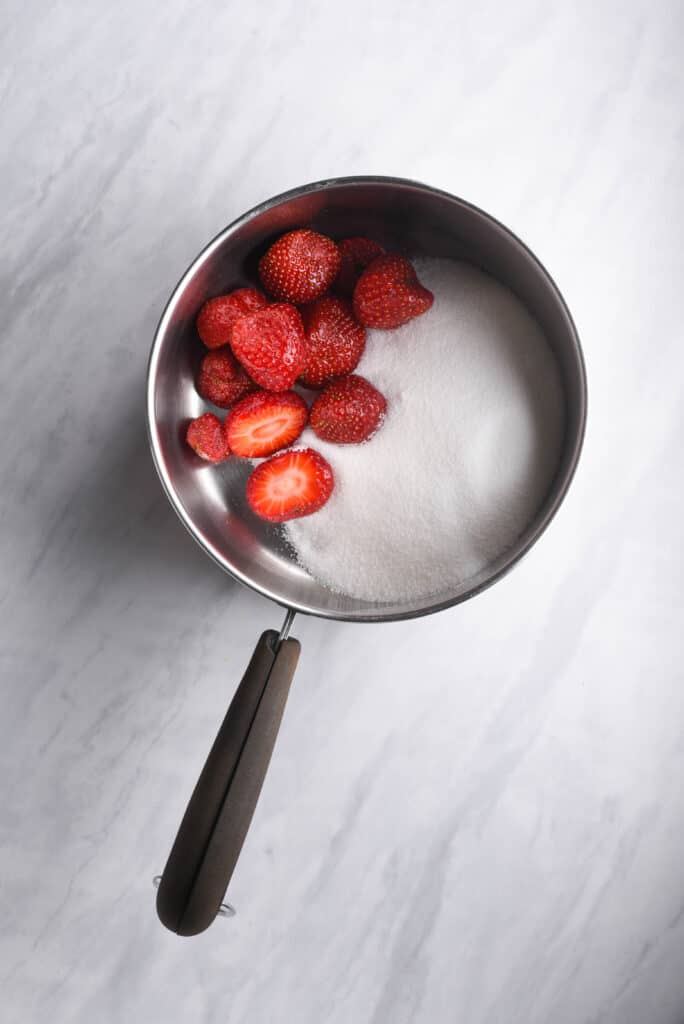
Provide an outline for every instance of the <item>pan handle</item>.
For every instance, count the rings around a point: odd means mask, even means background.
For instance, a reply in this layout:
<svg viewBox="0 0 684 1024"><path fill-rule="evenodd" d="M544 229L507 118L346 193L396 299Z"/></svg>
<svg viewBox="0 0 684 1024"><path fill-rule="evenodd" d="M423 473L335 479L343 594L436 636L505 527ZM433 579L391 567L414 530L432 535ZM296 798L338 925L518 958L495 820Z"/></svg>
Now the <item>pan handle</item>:
<svg viewBox="0 0 684 1024"><path fill-rule="evenodd" d="M280 634L272 630L263 633L223 721L191 797L160 881L157 896L157 913L162 923L173 932L185 936L195 935L206 929L218 914L248 830L271 756L300 651L299 641L286 638L293 615L290 611Z"/></svg>

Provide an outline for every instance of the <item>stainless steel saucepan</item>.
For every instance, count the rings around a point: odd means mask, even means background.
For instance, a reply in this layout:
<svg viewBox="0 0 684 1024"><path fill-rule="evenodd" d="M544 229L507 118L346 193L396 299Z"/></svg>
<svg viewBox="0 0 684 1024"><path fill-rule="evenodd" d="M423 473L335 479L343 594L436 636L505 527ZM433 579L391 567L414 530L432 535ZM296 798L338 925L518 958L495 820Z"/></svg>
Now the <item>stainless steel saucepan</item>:
<svg viewBox="0 0 684 1024"><path fill-rule="evenodd" d="M181 936L204 931L219 912L255 808L274 743L301 645L287 635L295 612L348 621L371 622L406 619L442 610L474 596L506 574L539 538L560 506L578 463L586 419L586 377L579 339L569 312L549 273L523 243L494 218L459 198L416 182L386 177L339 178L307 185L264 202L224 229L191 264L172 294L157 328L149 363L147 393L149 439L156 468L171 504L195 540L227 573L288 610L282 630L264 632L228 710L189 803L158 887L157 910L162 923ZM360 235L377 239L388 251L465 260L479 266L515 292L542 327L558 361L565 394L565 437L559 464L548 494L520 538L476 577L427 599L371 602L337 594L315 581L296 563L275 528L257 520L244 502L244 483L250 467L231 459L218 470L201 467L183 440L186 423L203 409L193 383L202 348L195 331L195 314L205 299L244 283L255 282L258 258L279 234L307 225L335 238Z"/></svg>

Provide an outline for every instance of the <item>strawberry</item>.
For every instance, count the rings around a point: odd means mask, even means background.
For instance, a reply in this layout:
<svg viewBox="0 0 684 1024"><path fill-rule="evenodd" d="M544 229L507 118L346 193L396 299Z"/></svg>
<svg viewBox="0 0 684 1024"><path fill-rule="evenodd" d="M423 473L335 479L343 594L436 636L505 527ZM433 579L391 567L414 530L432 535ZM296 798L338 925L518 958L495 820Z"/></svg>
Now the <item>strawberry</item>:
<svg viewBox="0 0 684 1024"><path fill-rule="evenodd" d="M354 237L341 240L337 243L341 256L340 270L334 283L334 290L339 294L351 298L356 284L363 270L378 256L384 254L385 250L378 243L373 240L362 237Z"/></svg>
<svg viewBox="0 0 684 1024"><path fill-rule="evenodd" d="M312 301L325 293L337 275L340 266L341 256L336 244L325 236L308 229L300 229L284 234L269 248L259 263L259 275L264 289L277 300L298 304Z"/></svg>
<svg viewBox="0 0 684 1024"><path fill-rule="evenodd" d="M205 399L222 408L227 408L248 393L256 389L256 385L237 362L228 346L208 352L202 360L196 386L199 393Z"/></svg>
<svg viewBox="0 0 684 1024"><path fill-rule="evenodd" d="M275 304L241 318L234 326L231 348L250 376L262 387L274 391L284 391L289 389L304 368L306 355L304 330L300 314L294 306L287 304Z"/></svg>
<svg viewBox="0 0 684 1024"><path fill-rule="evenodd" d="M350 304L341 298L324 297L303 308L303 314L306 336L306 364L299 378L303 385L310 388L320 387L335 377L349 373L356 368L365 348L366 333L364 327L355 320Z"/></svg>
<svg viewBox="0 0 684 1024"><path fill-rule="evenodd" d="M270 455L282 448L288 447L299 437L308 420L308 409L302 397L293 391L279 393L259 391L243 398L232 409L225 422L225 435L230 450L236 455L248 458L259 458Z"/></svg>
<svg viewBox="0 0 684 1024"><path fill-rule="evenodd" d="M246 493L248 504L257 515L270 522L280 522L308 515L318 510L327 502L334 488L334 478L332 470L327 461L315 450L308 448L282 452L259 464L248 479Z"/></svg>
<svg viewBox="0 0 684 1024"><path fill-rule="evenodd" d="M353 306L356 317L367 327L390 329L397 327L425 312L431 307L434 298L431 292L423 287L418 280L415 270L409 261L398 255L391 254L377 257L361 275L354 291Z"/></svg>
<svg viewBox="0 0 684 1024"><path fill-rule="evenodd" d="M206 413L191 421L187 429L186 436L187 442L201 458L211 462L218 462L230 456L230 450L225 435L223 426L218 418L213 413Z"/></svg>
<svg viewBox="0 0 684 1024"><path fill-rule="evenodd" d="M310 412L311 427L320 439L331 442L343 444L361 443L371 437L378 428L386 412L387 402L383 395L364 378L356 375L350 375L334 381L325 389L312 405Z"/></svg>
<svg viewBox="0 0 684 1024"><path fill-rule="evenodd" d="M196 325L201 339L207 348L214 349L230 343L234 324L242 316L267 306L269 302L265 296L254 288L240 288L228 294L215 297L205 302L198 315Z"/></svg>

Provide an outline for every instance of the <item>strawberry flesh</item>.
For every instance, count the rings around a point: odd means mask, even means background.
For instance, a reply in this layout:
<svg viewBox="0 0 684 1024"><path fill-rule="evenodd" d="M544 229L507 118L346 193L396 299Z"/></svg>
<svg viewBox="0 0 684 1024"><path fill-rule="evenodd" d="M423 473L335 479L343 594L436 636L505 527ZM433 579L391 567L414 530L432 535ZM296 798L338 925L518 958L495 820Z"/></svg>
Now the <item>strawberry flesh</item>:
<svg viewBox="0 0 684 1024"><path fill-rule="evenodd" d="M223 426L218 418L213 413L206 413L191 421L187 428L186 439L191 448L203 459L210 462L218 462L226 458L231 454L225 435Z"/></svg>
<svg viewBox="0 0 684 1024"><path fill-rule="evenodd" d="M215 297L204 303L197 317L196 326L201 339L207 348L214 349L230 343L234 326L238 319L268 305L269 301L262 293L251 287L238 289L228 294Z"/></svg>
<svg viewBox="0 0 684 1024"><path fill-rule="evenodd" d="M326 503L334 489L334 478L332 470L327 461L315 450L308 448L288 451L274 456L257 466L249 478L247 485L247 501L253 511L261 518L274 523L282 522L314 513Z"/></svg>
<svg viewBox="0 0 684 1024"><path fill-rule="evenodd" d="M312 301L325 293L333 282L339 270L341 258L337 245L329 238L309 229L300 229L284 234L269 248L259 263L259 274L261 282L266 292L278 301L298 304Z"/></svg>
<svg viewBox="0 0 684 1024"><path fill-rule="evenodd" d="M244 398L233 407L225 422L225 433L229 448L236 455L248 458L259 458L267 456L294 443L305 427L308 417L308 409L302 397L293 391L279 393L259 391Z"/></svg>
<svg viewBox="0 0 684 1024"><path fill-rule="evenodd" d="M233 352L253 380L263 388L274 391L286 391L292 386L304 367L306 358L305 337L301 316L294 306L287 304L275 304L241 318L234 326L231 345Z"/></svg>
<svg viewBox="0 0 684 1024"><path fill-rule="evenodd" d="M431 307L434 299L432 293L421 285L414 269L409 261L398 255L380 255L364 270L354 290L353 307L357 319L367 327L389 329L395 328L424 313Z"/></svg>
<svg viewBox="0 0 684 1024"><path fill-rule="evenodd" d="M324 297L303 308L303 314L306 336L306 365L300 376L301 383L308 388L319 388L335 377L347 374L356 368L365 348L366 336L365 328L354 318L350 304L345 300L333 297Z"/></svg>
<svg viewBox="0 0 684 1024"><path fill-rule="evenodd" d="M350 375L334 381L325 389L312 405L310 413L310 421L312 429L321 440L342 444L354 444L366 441L376 432L386 414L387 404L385 397L363 377L356 375Z"/></svg>

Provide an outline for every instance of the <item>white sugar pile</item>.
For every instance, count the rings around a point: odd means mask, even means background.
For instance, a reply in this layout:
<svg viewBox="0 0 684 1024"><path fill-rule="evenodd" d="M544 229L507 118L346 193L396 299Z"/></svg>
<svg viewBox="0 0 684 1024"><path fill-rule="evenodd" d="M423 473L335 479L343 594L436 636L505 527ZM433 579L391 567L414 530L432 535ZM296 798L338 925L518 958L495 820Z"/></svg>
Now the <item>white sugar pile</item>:
<svg viewBox="0 0 684 1024"><path fill-rule="evenodd" d="M394 332L370 331L366 351L356 372L368 378L388 399L388 414L378 433L366 444L343 446L321 442L308 428L300 442L313 446L329 460L335 475L335 490L327 505L315 515L286 523L285 532L304 569L332 590L372 601L398 601L440 594L478 573L511 546L531 520L546 495L558 463L563 431L563 400L558 368L540 327L513 293L469 264L440 260L417 261L418 277L436 295L432 310Z"/></svg>

